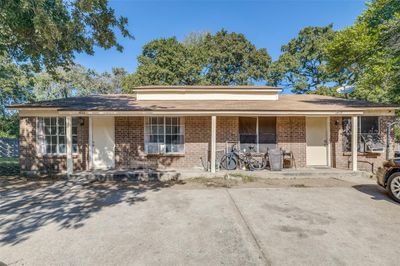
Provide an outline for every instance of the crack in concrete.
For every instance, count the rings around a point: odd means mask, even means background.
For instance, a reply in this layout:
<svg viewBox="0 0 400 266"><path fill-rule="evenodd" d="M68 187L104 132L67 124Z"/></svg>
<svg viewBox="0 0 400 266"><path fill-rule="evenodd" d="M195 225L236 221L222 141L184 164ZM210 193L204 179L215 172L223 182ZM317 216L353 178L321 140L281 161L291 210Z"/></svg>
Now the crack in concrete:
<svg viewBox="0 0 400 266"><path fill-rule="evenodd" d="M250 235L254 242L254 243L258 249L265 264L266 265L272 265L271 261L269 260L261 246L261 245L256 236L253 230L246 220L240 209L236 203L233 197L229 191L228 189L225 189L235 210L245 226L246 229Z"/></svg>

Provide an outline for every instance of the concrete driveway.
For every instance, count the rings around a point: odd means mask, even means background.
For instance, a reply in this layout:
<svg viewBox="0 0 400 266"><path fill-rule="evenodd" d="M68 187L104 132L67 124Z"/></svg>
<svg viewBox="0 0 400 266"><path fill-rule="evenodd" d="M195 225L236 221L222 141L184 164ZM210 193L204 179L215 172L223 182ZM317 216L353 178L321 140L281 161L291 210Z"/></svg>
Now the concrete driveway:
<svg viewBox="0 0 400 266"><path fill-rule="evenodd" d="M0 262L9 265L223 265L397 265L398 261L400 206L388 199L385 193L372 182L365 180L364 184L341 182L335 185L312 187L250 184L231 188L204 188L185 185L157 184L142 186L115 184L101 185L62 181L54 182L18 182L3 184L0 191Z"/></svg>

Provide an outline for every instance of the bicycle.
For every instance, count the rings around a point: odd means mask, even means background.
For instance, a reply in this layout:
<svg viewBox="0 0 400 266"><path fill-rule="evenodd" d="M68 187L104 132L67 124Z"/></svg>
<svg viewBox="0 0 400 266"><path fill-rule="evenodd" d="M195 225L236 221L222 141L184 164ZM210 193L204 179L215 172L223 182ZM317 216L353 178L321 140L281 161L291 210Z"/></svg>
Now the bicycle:
<svg viewBox="0 0 400 266"><path fill-rule="evenodd" d="M249 147L250 152L243 152L237 149L237 144L233 144L229 152L223 155L220 161L220 165L222 169L229 170L234 170L242 167L243 165L247 169L251 171L256 170L260 170L265 168L267 163L266 155L263 156L261 162L253 157L251 153L254 149L254 145Z"/></svg>

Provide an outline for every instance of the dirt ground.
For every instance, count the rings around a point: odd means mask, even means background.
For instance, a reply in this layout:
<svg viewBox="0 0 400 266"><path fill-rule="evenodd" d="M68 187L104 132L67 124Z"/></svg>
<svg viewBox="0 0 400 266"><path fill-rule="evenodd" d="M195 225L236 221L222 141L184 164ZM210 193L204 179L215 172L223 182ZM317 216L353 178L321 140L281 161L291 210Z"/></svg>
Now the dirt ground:
<svg viewBox="0 0 400 266"><path fill-rule="evenodd" d="M288 178L284 179L280 178L272 179L255 179L254 177L244 176L237 176L239 177L223 178L201 178L203 177L175 181L177 180L154 182L129 182L109 181L105 182L91 181L77 181L84 185L96 187L106 187L114 185L119 187L136 188L152 186L169 187L174 186L175 189L198 189L221 188L273 188L296 187L300 188L313 187L349 187L354 185L356 183L336 178ZM35 189L53 184L60 180L45 178L46 179L29 178L17 176L9 176L7 177L0 177L0 191L11 189ZM76 182L76 180L71 180L71 182Z"/></svg>

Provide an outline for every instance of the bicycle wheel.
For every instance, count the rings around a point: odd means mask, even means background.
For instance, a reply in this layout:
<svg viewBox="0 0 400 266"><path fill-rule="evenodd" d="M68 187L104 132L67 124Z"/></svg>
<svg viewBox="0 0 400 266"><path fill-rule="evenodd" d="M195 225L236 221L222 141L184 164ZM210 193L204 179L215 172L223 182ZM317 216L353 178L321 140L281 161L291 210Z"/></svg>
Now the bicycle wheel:
<svg viewBox="0 0 400 266"><path fill-rule="evenodd" d="M232 170L236 169L237 165L237 162L233 155L227 154L225 154L221 159L220 165L223 169L228 170Z"/></svg>
<svg viewBox="0 0 400 266"><path fill-rule="evenodd" d="M265 158L264 158L260 161L256 159L252 158L251 157L248 161L249 170L261 170L265 168L266 166L266 162Z"/></svg>

